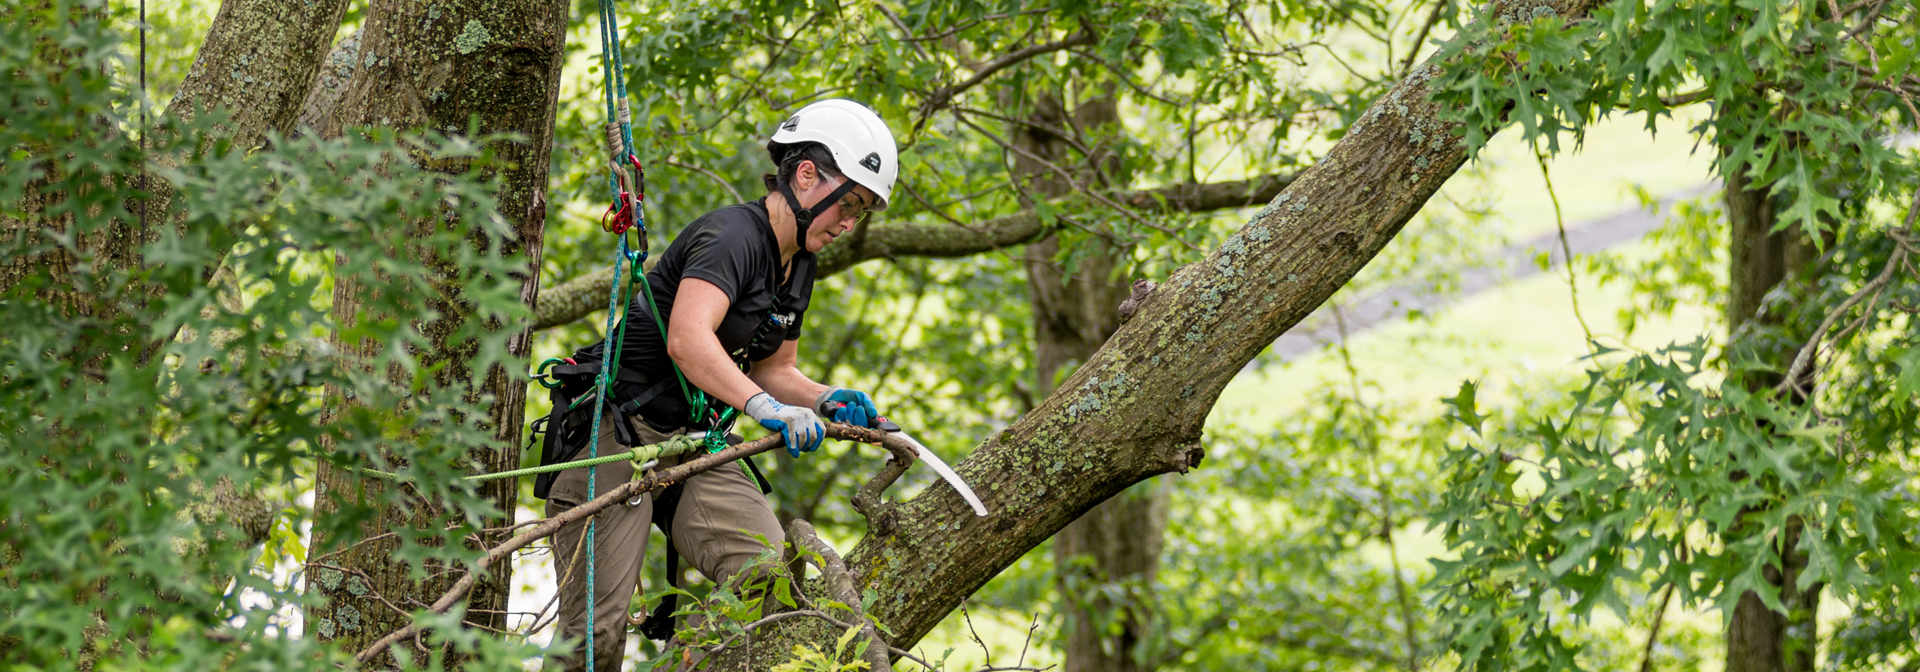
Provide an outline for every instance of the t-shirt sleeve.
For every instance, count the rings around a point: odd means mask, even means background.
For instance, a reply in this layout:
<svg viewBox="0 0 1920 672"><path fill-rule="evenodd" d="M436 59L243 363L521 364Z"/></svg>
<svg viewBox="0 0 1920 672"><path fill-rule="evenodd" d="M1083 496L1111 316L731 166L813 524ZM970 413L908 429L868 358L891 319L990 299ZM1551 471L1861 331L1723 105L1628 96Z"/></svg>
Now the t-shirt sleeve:
<svg viewBox="0 0 1920 672"><path fill-rule="evenodd" d="M708 225L698 227L688 245L683 278L697 278L713 284L726 294L730 302L738 299L740 291L749 281L754 256L745 236L733 234L731 223L713 222Z"/></svg>

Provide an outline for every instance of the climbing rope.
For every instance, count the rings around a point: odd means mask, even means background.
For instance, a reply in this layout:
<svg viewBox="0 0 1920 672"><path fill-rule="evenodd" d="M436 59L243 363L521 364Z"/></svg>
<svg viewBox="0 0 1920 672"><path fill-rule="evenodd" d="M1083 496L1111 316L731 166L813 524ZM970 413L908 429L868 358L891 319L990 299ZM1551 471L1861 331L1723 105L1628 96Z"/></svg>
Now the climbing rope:
<svg viewBox="0 0 1920 672"><path fill-rule="evenodd" d="M613 203L610 208L615 223L607 228L603 217L603 226L619 236L619 245L613 264L614 285L609 296L608 322L602 349L603 355L594 391L594 406L590 432L589 459L597 458L597 444L608 391L612 386L612 364L618 360L618 349L623 341L625 320L618 319L623 288L629 286L621 270L623 263L629 261L627 229L636 228L643 246L634 266L644 261L646 233L640 210L629 189L633 180L623 175L626 166L633 161L630 136L609 131L608 143L611 156L609 180ZM609 129L617 119L615 85L625 78L619 62L616 18L610 0L599 0L601 43ZM597 516L589 518L585 538L585 669L596 670L595 587L596 562L595 553ZM597 496L597 466L588 470L587 501ZM624 93L618 96L620 112L626 110Z"/></svg>

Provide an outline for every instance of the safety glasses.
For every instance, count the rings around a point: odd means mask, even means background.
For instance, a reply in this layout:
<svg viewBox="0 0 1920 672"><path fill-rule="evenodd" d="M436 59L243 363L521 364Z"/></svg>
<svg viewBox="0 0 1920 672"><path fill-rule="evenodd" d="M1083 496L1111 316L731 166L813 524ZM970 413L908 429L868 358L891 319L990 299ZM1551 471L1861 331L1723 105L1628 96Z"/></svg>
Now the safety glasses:
<svg viewBox="0 0 1920 672"><path fill-rule="evenodd" d="M870 210L871 204L858 195L858 191L849 191L838 204L841 220L855 226L863 224L871 213Z"/></svg>

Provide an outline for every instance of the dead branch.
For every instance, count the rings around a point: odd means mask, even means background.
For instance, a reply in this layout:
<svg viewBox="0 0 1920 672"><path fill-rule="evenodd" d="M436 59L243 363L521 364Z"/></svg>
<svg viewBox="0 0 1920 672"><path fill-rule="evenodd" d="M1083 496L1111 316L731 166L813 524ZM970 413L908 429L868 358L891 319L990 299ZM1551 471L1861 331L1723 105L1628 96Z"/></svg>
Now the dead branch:
<svg viewBox="0 0 1920 672"><path fill-rule="evenodd" d="M863 653L872 670L890 669L889 645L881 636L874 624L866 615L857 588L843 561L830 545L820 539L812 525L804 519L797 519L788 525L788 537L796 544L812 552L819 560L813 564L821 570L826 589L835 599L846 605L858 621L863 635L870 644Z"/></svg>

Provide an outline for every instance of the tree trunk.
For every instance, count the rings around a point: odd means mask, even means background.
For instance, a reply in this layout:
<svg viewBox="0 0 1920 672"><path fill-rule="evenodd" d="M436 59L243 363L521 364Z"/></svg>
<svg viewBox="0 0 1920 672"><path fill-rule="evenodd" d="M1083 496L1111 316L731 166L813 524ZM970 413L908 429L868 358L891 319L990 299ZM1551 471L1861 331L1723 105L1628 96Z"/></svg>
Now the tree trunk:
<svg viewBox="0 0 1920 672"><path fill-rule="evenodd" d="M992 515L977 518L950 488L930 488L897 506L898 524L890 535L865 537L846 559L861 587L878 595L866 608L892 631L894 646L910 647L986 581L1100 502L1149 477L1196 467L1205 453L1199 441L1205 417L1230 379L1255 355L1323 302L1373 258L1467 158L1460 131L1427 96L1438 64L1431 58L1375 103L1319 163L1307 170L1238 232L1202 260L1178 270L1138 304L1138 312L1036 408L975 450L956 470L979 491ZM742 669L746 658L778 659L798 641L830 644L838 633L815 625L781 624L729 660ZM1525 7L1573 19L1586 16L1591 0L1568 0ZM1517 4L1495 3L1488 15L1519 11Z"/></svg>
<svg viewBox="0 0 1920 672"><path fill-rule="evenodd" d="M1134 644L1144 638L1149 616L1142 601L1111 599L1109 587L1152 581L1162 543L1167 497L1165 489L1146 483L1097 505L1055 536L1053 550L1060 594L1058 609L1067 619L1065 672L1132 672L1145 669L1134 654ZM1130 283L1119 273L1132 249L1096 237L1075 253L1074 273L1068 275L1059 260L1059 236L1050 234L1027 247L1024 255L1035 322L1037 394L1049 395L1058 377L1089 359L1120 325L1117 307L1130 293ZM1067 140L1042 129L1084 128L1096 134L1109 131L1118 124L1117 104L1110 95L1081 104L1069 121L1061 103L1047 96L1032 113L1035 124L1014 129L1011 134L1029 155L1063 166L1075 166ZM1030 192L1047 199L1066 195L1071 188L1048 167L1022 154L1015 158L1015 170ZM1106 169L1097 155L1086 159L1087 172Z"/></svg>
<svg viewBox="0 0 1920 672"><path fill-rule="evenodd" d="M501 253L522 258L521 300L530 306L535 302L546 212L545 194L568 12L564 0L463 0L451 3L421 3L410 0L376 0L369 9L358 65L322 131L331 134L353 126L375 125L456 133L514 133L525 140L493 146L498 162L489 166L500 183L499 209L516 236ZM406 567L390 557L391 543L362 545L339 560L348 573L344 580L308 584L327 600L309 614L310 631L356 650L409 623L408 616L384 605L430 604L457 576L456 572L424 582L410 581ZM519 466L518 442L525 400L525 384L499 368L488 372L484 389L474 392L490 397L489 423L495 432L494 448L474 460L492 472ZM432 351L415 353L424 367L442 363L438 381L451 385L469 379L467 344L450 341L450 321L420 324ZM498 563L473 591L467 610L467 622L496 629L504 624L510 563ZM316 502L322 516L338 508L338 500L387 487L383 484L321 462ZM361 527L361 539L403 527L437 529L441 511L387 509ZM374 316L360 315L361 296L380 289L341 280L336 283L332 313L343 328ZM511 516L517 493L516 480L488 480L483 490L497 508ZM366 356L385 344L346 341L336 333L338 349L347 356ZM523 326L508 348L511 356L524 358L529 353L530 331ZM441 295L455 297L437 310L442 315L461 314L457 288L449 287ZM456 172L467 169L465 161L433 168ZM444 222L405 222L395 226L438 226ZM343 541L315 539L317 549Z"/></svg>
<svg viewBox="0 0 1920 672"><path fill-rule="evenodd" d="M1814 246L1801 229L1773 231L1781 201L1792 197L1770 195L1765 187L1754 189L1745 175L1727 175L1723 193L1731 228L1728 315L1730 365L1747 361L1774 362L1784 372L1802 341L1782 329L1788 306L1768 306L1768 296L1797 272L1808 267L1817 254ZM1822 586L1816 583L1801 591L1796 584L1809 559L1797 548L1802 522L1796 517L1789 520L1781 539L1768 547L1782 549L1777 568L1768 568L1767 580L1779 587L1781 601L1788 611L1784 614L1767 608L1758 595L1750 591L1742 594L1730 619L1726 639L1726 672L1812 672L1818 640L1817 611ZM1737 371L1732 372L1749 390L1767 390L1780 384L1784 373ZM1805 395L1790 391L1789 403L1804 404ZM1810 383L1813 367L1809 367L1801 382Z"/></svg>

